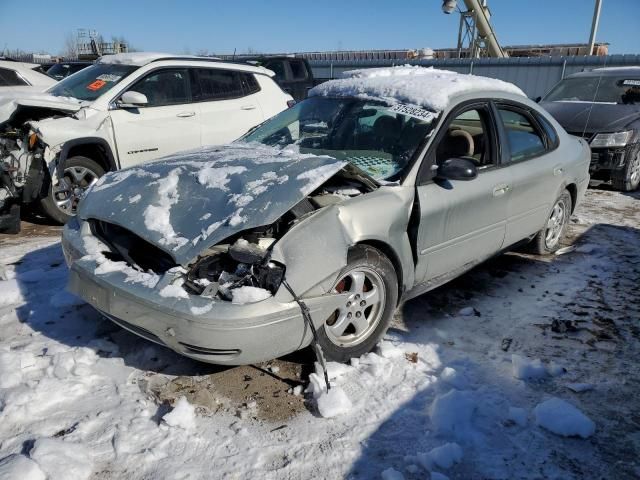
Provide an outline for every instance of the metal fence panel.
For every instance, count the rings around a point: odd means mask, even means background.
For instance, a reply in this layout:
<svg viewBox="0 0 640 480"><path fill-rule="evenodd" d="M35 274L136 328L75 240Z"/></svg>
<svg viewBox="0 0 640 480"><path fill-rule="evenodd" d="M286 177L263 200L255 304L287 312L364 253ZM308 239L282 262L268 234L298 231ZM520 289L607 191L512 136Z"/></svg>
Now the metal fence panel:
<svg viewBox="0 0 640 480"><path fill-rule="evenodd" d="M581 71L604 67L640 66L640 55L608 55L610 56L520 57L501 59L493 58L471 59L413 60L404 61L379 59L353 60L309 60L315 79L319 82L334 78L339 78L344 71L356 69L395 66L400 65L419 65L455 71L461 73L471 73L512 82L521 88L531 99L544 95L559 81L566 76Z"/></svg>

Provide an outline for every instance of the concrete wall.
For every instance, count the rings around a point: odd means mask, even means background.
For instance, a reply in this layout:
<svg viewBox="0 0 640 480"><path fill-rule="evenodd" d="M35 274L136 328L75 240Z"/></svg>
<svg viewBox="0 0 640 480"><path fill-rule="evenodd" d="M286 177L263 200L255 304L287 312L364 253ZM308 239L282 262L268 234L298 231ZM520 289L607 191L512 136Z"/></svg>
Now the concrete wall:
<svg viewBox="0 0 640 480"><path fill-rule="evenodd" d="M456 71L462 73L471 73L499 79L511 82L517 85L531 98L544 95L559 81L567 75L585 70L603 67L640 66L640 55L610 55L608 56L526 57L499 59L495 58L469 59L421 60L410 60L398 62L397 60L353 60L333 61L309 60L317 83L334 78L339 78L344 71L355 69L411 64Z"/></svg>

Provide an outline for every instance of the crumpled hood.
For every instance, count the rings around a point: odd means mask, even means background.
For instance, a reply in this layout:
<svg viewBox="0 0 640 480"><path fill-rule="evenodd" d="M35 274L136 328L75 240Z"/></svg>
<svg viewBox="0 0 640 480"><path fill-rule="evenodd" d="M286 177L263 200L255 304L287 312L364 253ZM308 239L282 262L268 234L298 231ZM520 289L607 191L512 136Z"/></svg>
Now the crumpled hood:
<svg viewBox="0 0 640 480"><path fill-rule="evenodd" d="M75 112L81 109L86 102L70 97L57 97L44 92L30 91L18 91L4 92L0 92L0 124L6 122L19 106L48 108L68 112Z"/></svg>
<svg viewBox="0 0 640 480"><path fill-rule="evenodd" d="M122 226L147 241L170 253L178 264L185 265L205 249L240 231L273 223L296 204L344 167L347 163L327 156L302 154L292 148L283 150L255 143L237 143L221 147L209 147L173 155L152 163L107 174L95 184L79 206L78 215L83 220L94 218Z"/></svg>
<svg viewBox="0 0 640 480"><path fill-rule="evenodd" d="M624 130L627 125L640 117L640 105L607 104L584 102L541 102L541 106L546 109L568 132L581 134L584 130L588 119L586 133L609 132ZM593 108L589 115L589 110Z"/></svg>

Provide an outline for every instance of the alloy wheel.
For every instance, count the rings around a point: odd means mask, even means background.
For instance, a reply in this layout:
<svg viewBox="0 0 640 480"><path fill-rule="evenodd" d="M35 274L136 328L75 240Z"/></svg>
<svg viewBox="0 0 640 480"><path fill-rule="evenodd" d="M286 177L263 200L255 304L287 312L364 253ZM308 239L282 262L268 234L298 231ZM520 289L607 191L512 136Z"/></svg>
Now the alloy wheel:
<svg viewBox="0 0 640 480"><path fill-rule="evenodd" d="M343 275L334 288L334 293L349 293L344 303L325 323L325 331L330 341L336 345L343 347L349 347L359 344L369 337L378 325L382 317L386 300L385 287L382 277L376 271L360 266Z"/></svg>
<svg viewBox="0 0 640 480"><path fill-rule="evenodd" d="M556 247L561 237L569 216L567 210L567 206L564 200L560 199L556 203L553 208L547 223L545 234L545 246L550 250Z"/></svg>
<svg viewBox="0 0 640 480"><path fill-rule="evenodd" d="M86 191L98 181L99 177L95 172L86 167L78 166L72 166L64 169L62 178L60 178L57 185L52 186L53 199L56 205L61 211L67 215L72 216L76 214L78 204L84 195Z"/></svg>

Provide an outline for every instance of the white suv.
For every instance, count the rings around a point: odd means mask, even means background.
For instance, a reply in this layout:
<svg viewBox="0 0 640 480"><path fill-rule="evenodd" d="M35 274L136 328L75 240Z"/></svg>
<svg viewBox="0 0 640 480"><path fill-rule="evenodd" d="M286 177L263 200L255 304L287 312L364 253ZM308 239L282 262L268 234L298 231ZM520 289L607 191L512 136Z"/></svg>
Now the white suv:
<svg viewBox="0 0 640 480"><path fill-rule="evenodd" d="M22 186L28 190L19 196L23 199L42 197L41 204L46 214L63 224L74 212L84 190L106 172L157 159L175 152L207 145L225 144L237 139L250 129L296 103L272 79L274 73L261 67L225 62L210 58L148 53L132 53L109 56L59 82L43 95L0 99L0 133L0 170L10 164L16 168L4 170L14 172L22 169L22 175L14 175L15 183L9 190ZM34 174L33 167L42 164L42 175ZM2 184L0 184L0 212L2 208ZM35 184L39 176L42 185Z"/></svg>

